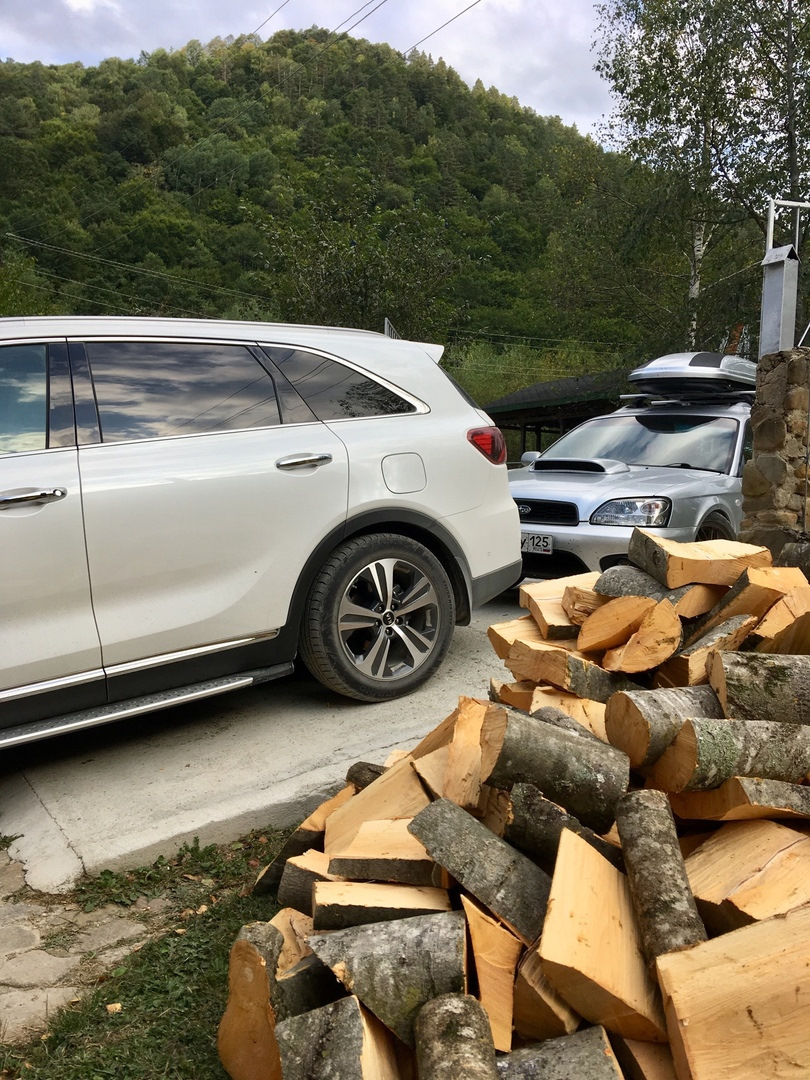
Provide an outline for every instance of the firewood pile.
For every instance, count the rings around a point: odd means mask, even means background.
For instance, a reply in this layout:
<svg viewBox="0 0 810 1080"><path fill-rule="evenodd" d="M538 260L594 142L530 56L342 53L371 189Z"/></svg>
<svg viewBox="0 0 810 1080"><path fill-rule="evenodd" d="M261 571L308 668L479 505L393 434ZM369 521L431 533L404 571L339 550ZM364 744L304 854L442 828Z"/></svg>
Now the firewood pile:
<svg viewBox="0 0 810 1080"><path fill-rule="evenodd" d="M232 1080L412 1080L573 1080L738 1080L810 1076L810 585L799 568L773 565L769 550L734 542L672 543L637 528L628 551L631 565L520 587L525 617L490 627L488 635L508 677L492 685L488 701L461 696L457 709L413 748L380 765L359 763L349 771L346 786L306 819L256 881L255 893L277 893L282 909L271 921L244 926L231 950L228 1003L219 1028L219 1057Z"/></svg>

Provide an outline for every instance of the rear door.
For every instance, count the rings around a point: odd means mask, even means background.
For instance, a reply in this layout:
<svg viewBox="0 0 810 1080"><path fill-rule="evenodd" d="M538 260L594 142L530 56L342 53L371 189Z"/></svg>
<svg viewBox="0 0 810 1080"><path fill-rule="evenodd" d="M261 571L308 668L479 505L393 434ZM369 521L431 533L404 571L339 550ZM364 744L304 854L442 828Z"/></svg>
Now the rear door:
<svg viewBox="0 0 810 1080"><path fill-rule="evenodd" d="M0 347L0 549L4 574L0 591L0 713L8 712L8 723L103 702L104 696L99 640L93 616L83 528L82 504L65 342L8 344ZM59 695L55 705L46 705L49 690Z"/></svg>
<svg viewBox="0 0 810 1080"><path fill-rule="evenodd" d="M274 381L249 347L238 343L179 341L106 341L70 345L75 372L89 363L98 409L99 437L79 450L93 597L105 667L111 677L137 667L138 662L158 657L166 664L186 652L237 648L272 634L285 623L293 589L305 561L322 537L345 521L348 484L347 454L341 441L307 411L302 423L282 424Z"/></svg>

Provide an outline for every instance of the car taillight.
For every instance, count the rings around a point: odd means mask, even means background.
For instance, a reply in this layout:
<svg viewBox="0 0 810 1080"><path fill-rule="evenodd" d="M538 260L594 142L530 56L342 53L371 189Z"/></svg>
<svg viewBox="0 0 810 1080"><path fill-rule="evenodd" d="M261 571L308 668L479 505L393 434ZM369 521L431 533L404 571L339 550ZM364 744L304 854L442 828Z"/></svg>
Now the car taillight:
<svg viewBox="0 0 810 1080"><path fill-rule="evenodd" d="M467 439L489 460L496 465L505 464L507 457L507 450L505 440L500 430L494 426L472 429L467 432Z"/></svg>

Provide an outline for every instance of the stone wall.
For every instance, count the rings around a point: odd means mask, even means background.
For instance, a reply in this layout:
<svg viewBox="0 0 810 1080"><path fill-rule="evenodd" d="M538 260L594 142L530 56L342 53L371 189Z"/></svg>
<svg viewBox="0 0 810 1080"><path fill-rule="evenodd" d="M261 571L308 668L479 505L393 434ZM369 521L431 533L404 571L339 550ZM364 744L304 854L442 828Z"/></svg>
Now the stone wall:
<svg viewBox="0 0 810 1080"><path fill-rule="evenodd" d="M742 479L743 515L739 540L768 547L777 557L786 543L804 539L810 520L808 468L808 414L810 410L810 348L798 348L765 356L758 362L756 400L752 411L753 457L745 466Z"/></svg>

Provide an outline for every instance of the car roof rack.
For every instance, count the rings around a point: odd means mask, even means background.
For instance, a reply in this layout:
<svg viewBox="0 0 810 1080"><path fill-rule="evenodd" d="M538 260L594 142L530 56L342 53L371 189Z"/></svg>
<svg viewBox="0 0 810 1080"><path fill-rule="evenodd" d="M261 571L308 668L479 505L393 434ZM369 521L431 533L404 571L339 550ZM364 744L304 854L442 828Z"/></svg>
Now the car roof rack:
<svg viewBox="0 0 810 1080"><path fill-rule="evenodd" d="M662 397L648 393L626 394L620 395L619 400L624 404L632 404L653 406L672 405L692 406L701 405L745 403L753 403L756 395L755 390L710 390L705 391L683 392L677 395Z"/></svg>

